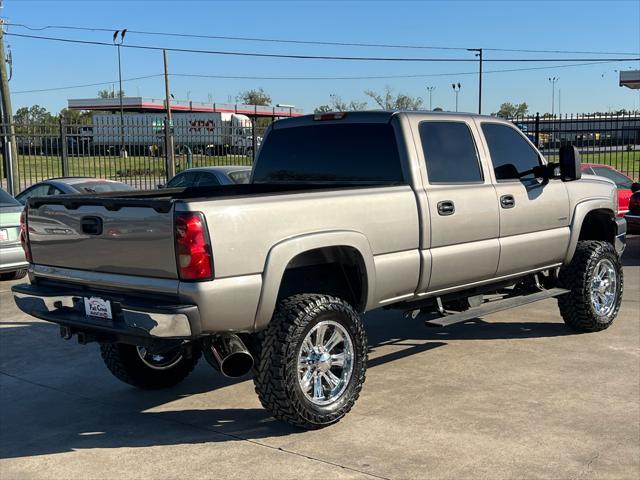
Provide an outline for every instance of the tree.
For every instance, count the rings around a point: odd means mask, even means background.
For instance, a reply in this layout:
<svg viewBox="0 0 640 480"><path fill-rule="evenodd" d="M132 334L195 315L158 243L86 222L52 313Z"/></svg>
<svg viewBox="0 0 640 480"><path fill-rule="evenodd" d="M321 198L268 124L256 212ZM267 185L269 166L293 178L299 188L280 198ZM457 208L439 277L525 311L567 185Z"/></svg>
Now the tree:
<svg viewBox="0 0 640 480"><path fill-rule="evenodd" d="M114 90L110 90L105 89L98 91L98 98L105 99L119 98ZM119 93L122 97L125 97L126 95L124 90L120 90Z"/></svg>
<svg viewBox="0 0 640 480"><path fill-rule="evenodd" d="M365 94L374 100L379 107L386 110L418 110L421 108L423 101L421 97L413 97L408 94L400 93L396 95L390 86L386 86L382 93L378 93L371 90L366 90Z"/></svg>
<svg viewBox="0 0 640 480"><path fill-rule="evenodd" d="M329 96L331 100L330 100L329 104L322 105L318 107L314 111L315 113L338 112L354 111L365 110L368 108L367 102L352 101L348 102L343 101L341 97L337 95L333 94Z"/></svg>
<svg viewBox="0 0 640 480"><path fill-rule="evenodd" d="M18 124L29 124L27 123L41 124L54 123L55 118L47 109L36 104L30 107L22 107L16 110L14 117L14 122Z"/></svg>
<svg viewBox="0 0 640 480"><path fill-rule="evenodd" d="M60 111L59 116L63 118L67 124L86 124L91 123L92 117L92 111L75 110L64 108Z"/></svg>
<svg viewBox="0 0 640 480"><path fill-rule="evenodd" d="M506 103L501 104L500 109L494 115L499 117L508 118L520 117L526 115L528 112L528 106L526 102L523 102L519 104L513 104L509 102L504 102Z"/></svg>
<svg viewBox="0 0 640 480"><path fill-rule="evenodd" d="M271 96L265 92L262 88L258 88L241 92L236 96L236 101L248 105L267 106L271 104L272 100Z"/></svg>

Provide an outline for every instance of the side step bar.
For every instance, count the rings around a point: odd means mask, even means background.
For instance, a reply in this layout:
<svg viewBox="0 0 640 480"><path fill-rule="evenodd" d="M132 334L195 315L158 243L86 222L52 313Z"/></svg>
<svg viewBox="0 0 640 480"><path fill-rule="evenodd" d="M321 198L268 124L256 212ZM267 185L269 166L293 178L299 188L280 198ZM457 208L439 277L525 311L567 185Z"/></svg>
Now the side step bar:
<svg viewBox="0 0 640 480"><path fill-rule="evenodd" d="M473 307L465 311L430 319L424 322L426 326L433 327L444 327L462 322L519 306L562 295L570 292L570 290L559 288L554 288L529 294L511 297L500 300L486 302L477 307Z"/></svg>

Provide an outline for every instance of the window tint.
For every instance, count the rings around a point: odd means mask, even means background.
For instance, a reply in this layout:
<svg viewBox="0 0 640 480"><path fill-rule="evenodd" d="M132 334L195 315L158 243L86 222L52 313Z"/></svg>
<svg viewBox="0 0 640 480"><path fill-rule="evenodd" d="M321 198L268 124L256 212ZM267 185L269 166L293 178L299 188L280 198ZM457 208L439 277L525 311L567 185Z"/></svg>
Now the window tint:
<svg viewBox="0 0 640 480"><path fill-rule="evenodd" d="M420 122L419 131L427 169L429 183L481 183L483 179L472 134L468 126L462 122L430 122Z"/></svg>
<svg viewBox="0 0 640 480"><path fill-rule="evenodd" d="M195 181L196 173L194 172L185 172L179 174L169 181L166 186L169 188L186 187L193 186Z"/></svg>
<svg viewBox="0 0 640 480"><path fill-rule="evenodd" d="M482 123L482 130L488 145L497 181L503 180L522 179L534 179L534 174L521 175L525 172L541 164L537 153L516 130L508 126L500 124Z"/></svg>
<svg viewBox="0 0 640 480"><path fill-rule="evenodd" d="M324 183L329 182L403 184L403 175L393 128L390 124L324 124L318 122L313 125L275 129L271 131L262 147L255 167L253 179L254 183L270 183L295 182Z"/></svg>
<svg viewBox="0 0 640 480"><path fill-rule="evenodd" d="M47 196L49 193L50 184L42 184L32 187L15 197L22 203L25 203L28 198L34 197Z"/></svg>
<svg viewBox="0 0 640 480"><path fill-rule="evenodd" d="M206 173L199 173L196 180L195 185L199 187L206 186L216 186L220 185L220 183L214 174Z"/></svg>
<svg viewBox="0 0 640 480"><path fill-rule="evenodd" d="M5 191L1 189L0 190L0 206L16 206L21 204L13 197Z"/></svg>
<svg viewBox="0 0 640 480"><path fill-rule="evenodd" d="M615 182L618 189L630 189L633 181L622 174L614 170L608 168L600 167L592 167L592 169L596 175L605 177Z"/></svg>
<svg viewBox="0 0 640 480"><path fill-rule="evenodd" d="M60 189L58 188L59 187L51 186L48 193L50 195L57 195L65 193Z"/></svg>

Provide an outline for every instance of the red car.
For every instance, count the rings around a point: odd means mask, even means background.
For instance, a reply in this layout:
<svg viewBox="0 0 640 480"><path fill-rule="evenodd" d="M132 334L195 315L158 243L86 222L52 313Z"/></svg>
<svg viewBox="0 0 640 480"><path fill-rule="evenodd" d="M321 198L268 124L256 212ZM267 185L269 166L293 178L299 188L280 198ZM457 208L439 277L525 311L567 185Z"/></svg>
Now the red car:
<svg viewBox="0 0 640 480"><path fill-rule="evenodd" d="M584 163L582 166L582 172L586 174L593 174L605 177L611 180L616 184L618 191L618 216L624 216L629 210L629 201L631 196L640 186L630 178L608 165ZM634 184L638 186L634 187L633 188Z"/></svg>

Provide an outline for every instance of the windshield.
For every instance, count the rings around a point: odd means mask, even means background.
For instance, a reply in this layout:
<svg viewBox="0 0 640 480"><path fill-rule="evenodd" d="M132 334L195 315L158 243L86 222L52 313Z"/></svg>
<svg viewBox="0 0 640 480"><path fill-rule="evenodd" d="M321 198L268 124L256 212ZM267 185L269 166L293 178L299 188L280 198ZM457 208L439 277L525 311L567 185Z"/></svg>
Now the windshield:
<svg viewBox="0 0 640 480"><path fill-rule="evenodd" d="M0 189L0 207L6 207L21 206L21 203L15 199L9 194L2 189Z"/></svg>
<svg viewBox="0 0 640 480"><path fill-rule="evenodd" d="M269 134L263 145L254 169L253 183L338 183L361 184L404 184L402 169L394 131L392 126L386 123L348 123L340 124L317 124L285 128L274 128Z"/></svg>
<svg viewBox="0 0 640 480"><path fill-rule="evenodd" d="M86 181L88 182L78 183L73 185L74 188L83 193L100 193L120 191L130 191L134 188L127 184L119 182L91 181Z"/></svg>

